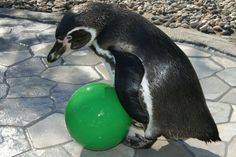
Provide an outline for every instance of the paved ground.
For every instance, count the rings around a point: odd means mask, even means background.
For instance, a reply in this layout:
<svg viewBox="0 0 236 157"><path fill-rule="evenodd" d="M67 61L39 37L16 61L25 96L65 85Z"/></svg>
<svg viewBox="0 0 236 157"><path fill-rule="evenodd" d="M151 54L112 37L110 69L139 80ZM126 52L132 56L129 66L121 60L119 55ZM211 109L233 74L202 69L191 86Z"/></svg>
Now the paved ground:
<svg viewBox="0 0 236 157"><path fill-rule="evenodd" d="M217 124L222 142L206 144L203 142L193 139L189 139L183 142L168 142L164 138L160 138L151 149L145 150L135 150L122 145L108 151L100 152L95 152L86 150L74 142L69 136L65 128L63 111L68 98L74 91L82 85L90 82L108 80L110 79L101 59L95 56L92 51L87 49L72 53L67 55L64 59L50 65L45 61L45 57L51 47L54 40L55 25L14 18L1 18L0 21L0 120L0 147L1 157L9 157L13 156L18 157L91 157L112 157L116 156L125 157L144 157L142 156L155 157L233 157L236 153L236 59L208 49L197 47L196 45L178 44L189 57L195 68L200 79L209 108Z"/></svg>

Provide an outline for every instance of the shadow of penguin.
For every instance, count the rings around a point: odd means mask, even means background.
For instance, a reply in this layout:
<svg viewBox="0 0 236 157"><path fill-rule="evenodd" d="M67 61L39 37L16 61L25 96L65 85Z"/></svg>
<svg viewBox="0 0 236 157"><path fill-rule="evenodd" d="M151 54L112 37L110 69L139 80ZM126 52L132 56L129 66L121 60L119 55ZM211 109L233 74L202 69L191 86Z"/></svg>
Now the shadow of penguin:
<svg viewBox="0 0 236 157"><path fill-rule="evenodd" d="M123 145L120 145L110 150L104 151L92 151L84 149L82 151L80 157L193 157L197 156L206 157L222 157L214 153L204 149L191 146L184 142L180 142L172 141L168 142L163 140L164 141L157 141L151 149L139 149L135 150L130 148ZM189 150L190 148L191 152Z"/></svg>

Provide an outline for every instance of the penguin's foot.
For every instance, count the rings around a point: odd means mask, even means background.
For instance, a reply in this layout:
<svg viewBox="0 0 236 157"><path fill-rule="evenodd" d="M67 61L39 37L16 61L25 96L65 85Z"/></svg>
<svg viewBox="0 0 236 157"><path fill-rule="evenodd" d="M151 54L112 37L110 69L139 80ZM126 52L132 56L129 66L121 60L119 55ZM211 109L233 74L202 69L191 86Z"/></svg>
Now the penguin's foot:
<svg viewBox="0 0 236 157"><path fill-rule="evenodd" d="M138 134L135 134L135 136L127 136L123 142L124 145L131 147L135 149L145 149L150 148L153 144L154 142L155 144L156 139L147 139L144 137Z"/></svg>

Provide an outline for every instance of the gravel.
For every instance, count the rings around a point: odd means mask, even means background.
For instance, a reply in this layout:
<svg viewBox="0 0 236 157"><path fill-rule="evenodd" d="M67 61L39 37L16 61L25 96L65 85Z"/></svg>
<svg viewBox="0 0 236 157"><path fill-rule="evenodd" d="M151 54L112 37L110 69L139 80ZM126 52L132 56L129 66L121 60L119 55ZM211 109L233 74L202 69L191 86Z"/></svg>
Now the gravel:
<svg viewBox="0 0 236 157"><path fill-rule="evenodd" d="M196 0L192 1L186 0L0 0L0 7L9 8L25 9L29 10L45 12L63 12L71 8L72 6L77 5L91 1L112 3L116 3L121 4L126 6L130 9L138 13L143 15L152 21L156 25L163 25L167 27L174 28L179 27L196 29L201 32L211 34L232 35L236 30L236 0Z"/></svg>

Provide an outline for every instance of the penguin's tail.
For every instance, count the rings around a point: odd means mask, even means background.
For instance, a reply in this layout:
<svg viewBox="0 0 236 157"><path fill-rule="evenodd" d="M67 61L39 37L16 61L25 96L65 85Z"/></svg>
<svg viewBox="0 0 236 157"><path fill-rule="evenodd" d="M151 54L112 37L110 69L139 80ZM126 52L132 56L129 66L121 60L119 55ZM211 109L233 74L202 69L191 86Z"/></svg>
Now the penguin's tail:
<svg viewBox="0 0 236 157"><path fill-rule="evenodd" d="M207 136L202 136L196 138L207 143L221 141L221 139L220 138L218 133L218 132L211 135Z"/></svg>

